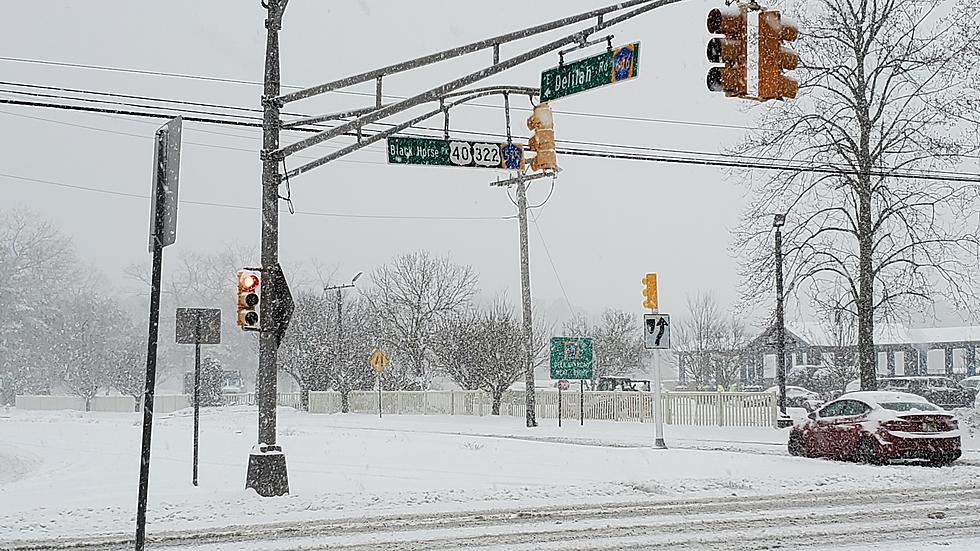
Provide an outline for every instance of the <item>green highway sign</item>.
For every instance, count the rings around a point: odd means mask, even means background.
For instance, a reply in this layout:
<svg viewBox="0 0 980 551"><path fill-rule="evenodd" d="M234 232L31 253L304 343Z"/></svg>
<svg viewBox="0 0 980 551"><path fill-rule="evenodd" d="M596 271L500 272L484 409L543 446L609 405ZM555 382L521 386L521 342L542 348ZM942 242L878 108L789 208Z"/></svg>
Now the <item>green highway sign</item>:
<svg viewBox="0 0 980 551"><path fill-rule="evenodd" d="M639 42L635 42L600 54L562 65L542 72L541 77L541 103L603 86L632 79L639 76Z"/></svg>
<svg viewBox="0 0 980 551"><path fill-rule="evenodd" d="M591 338L556 337L552 337L550 343L550 379L591 379L593 375L593 343Z"/></svg>
<svg viewBox="0 0 980 551"><path fill-rule="evenodd" d="M388 164L471 167L520 170L524 169L524 153L522 145L511 143L477 142L454 140L447 140L419 137L393 136L387 138Z"/></svg>

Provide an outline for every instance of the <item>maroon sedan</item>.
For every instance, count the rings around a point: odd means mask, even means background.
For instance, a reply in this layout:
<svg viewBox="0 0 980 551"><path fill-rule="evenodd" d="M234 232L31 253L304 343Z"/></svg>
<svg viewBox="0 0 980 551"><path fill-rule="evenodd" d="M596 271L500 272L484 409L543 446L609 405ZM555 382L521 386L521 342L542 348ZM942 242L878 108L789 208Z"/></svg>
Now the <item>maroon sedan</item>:
<svg viewBox="0 0 980 551"><path fill-rule="evenodd" d="M900 392L851 392L811 413L808 420L797 424L791 430L788 443L789 454L797 456L851 459L866 463L884 463L894 459L924 459L935 465L947 465L961 456L961 440L957 420L949 413L919 396Z"/></svg>

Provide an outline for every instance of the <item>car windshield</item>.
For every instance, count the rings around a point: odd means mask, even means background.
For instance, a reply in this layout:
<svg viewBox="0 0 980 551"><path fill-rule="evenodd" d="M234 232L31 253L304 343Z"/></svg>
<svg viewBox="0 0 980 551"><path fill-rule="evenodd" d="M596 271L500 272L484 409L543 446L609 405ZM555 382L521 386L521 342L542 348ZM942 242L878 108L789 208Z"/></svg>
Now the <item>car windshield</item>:
<svg viewBox="0 0 980 551"><path fill-rule="evenodd" d="M938 407L926 402L882 402L878 404L885 409L898 412L919 411L940 411Z"/></svg>
<svg viewBox="0 0 980 551"><path fill-rule="evenodd" d="M967 380L961 381L960 385L964 387L972 389L976 389L980 384L980 380L974 379L970 379L972 380Z"/></svg>

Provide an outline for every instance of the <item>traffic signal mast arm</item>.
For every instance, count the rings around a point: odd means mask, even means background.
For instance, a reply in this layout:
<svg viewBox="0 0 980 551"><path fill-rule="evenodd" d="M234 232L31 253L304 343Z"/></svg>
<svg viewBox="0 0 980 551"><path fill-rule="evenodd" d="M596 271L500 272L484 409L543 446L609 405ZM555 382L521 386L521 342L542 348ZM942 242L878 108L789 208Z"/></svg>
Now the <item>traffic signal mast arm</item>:
<svg viewBox="0 0 980 551"><path fill-rule="evenodd" d="M427 102L435 101L449 93L480 81L569 45L580 43L582 39L652 10L682 1L678 0L632 0L591 12L512 34L520 35L510 41L557 29L596 17L598 21L593 25L503 61L494 60L494 64L490 66L393 104L382 106L353 120L284 147L263 154L278 160L327 140L340 136ZM486 41L467 46L398 64L399 70L406 70L493 46L492 42L487 45ZM362 75L307 90L302 93L290 94L266 100L282 104L354 84L369 74L375 74L378 79L387 73L370 72ZM336 153L290 170L288 176L296 176L339 157ZM366 146L385 137L376 135L341 150L346 154ZM601 17L633 7L630 11L608 19Z"/></svg>

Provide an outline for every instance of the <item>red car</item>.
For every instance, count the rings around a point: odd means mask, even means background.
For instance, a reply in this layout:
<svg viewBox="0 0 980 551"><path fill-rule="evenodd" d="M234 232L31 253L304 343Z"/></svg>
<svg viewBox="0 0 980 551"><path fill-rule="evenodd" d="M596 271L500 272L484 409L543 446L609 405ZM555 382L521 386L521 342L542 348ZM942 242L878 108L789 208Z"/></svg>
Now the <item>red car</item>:
<svg viewBox="0 0 980 551"><path fill-rule="evenodd" d="M948 465L961 456L961 440L957 420L949 413L920 396L906 393L885 391L850 392L811 413L807 421L796 424L791 430L788 443L788 452L794 456L829 457L879 464L895 459L924 459L935 465Z"/></svg>

